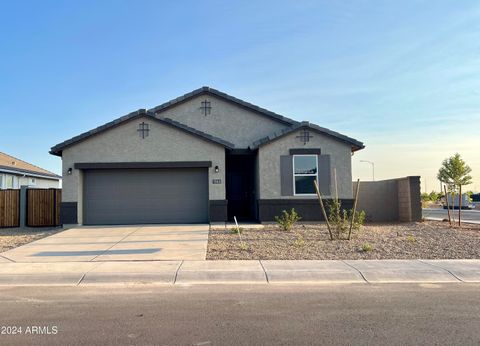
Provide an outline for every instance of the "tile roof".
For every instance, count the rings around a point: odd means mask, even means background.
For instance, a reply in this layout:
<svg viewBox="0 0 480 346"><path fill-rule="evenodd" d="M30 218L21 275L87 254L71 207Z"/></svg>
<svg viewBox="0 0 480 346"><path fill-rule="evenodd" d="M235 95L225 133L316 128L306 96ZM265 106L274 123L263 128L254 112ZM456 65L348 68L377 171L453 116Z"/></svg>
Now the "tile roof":
<svg viewBox="0 0 480 346"><path fill-rule="evenodd" d="M282 137L299 129L306 128L311 129L315 131L331 137L348 144L352 146L352 151L356 151L365 148L363 143L352 138L339 133L317 125L305 121L273 133L270 135L256 141L251 144L250 147L251 149L255 149L261 146L276 140Z"/></svg>
<svg viewBox="0 0 480 346"><path fill-rule="evenodd" d="M52 172L49 171L29 163L7 154L0 152L0 171L4 170L17 172L20 174L32 174L39 175L50 178L61 178L61 177Z"/></svg>
<svg viewBox="0 0 480 346"><path fill-rule="evenodd" d="M297 124L298 122L294 120L247 102L225 93L207 86L202 87L197 89L174 99L155 107L148 110L156 114L180 103L185 102L197 96L204 94L210 94L218 97L235 104L260 114L271 118L289 125Z"/></svg>
<svg viewBox="0 0 480 346"><path fill-rule="evenodd" d="M144 109L140 109L130 113L103 125L67 140L56 145L51 148L50 153L61 157L63 149L86 139L90 137L103 132L133 119L144 117L150 117L152 121L156 121L189 133L204 139L221 145L227 148L234 148L234 144L224 140L208 134L167 118L158 118L151 112Z"/></svg>
<svg viewBox="0 0 480 346"><path fill-rule="evenodd" d="M56 145L50 149L50 153L54 155L61 156L64 148L84 140L92 136L119 125L129 120L143 116L150 116L153 120L158 121L190 133L197 136L224 146L230 149L234 149L234 144L222 139L198 130L181 123L168 118L157 118L155 115L160 112L202 94L210 94L219 97L242 107L284 123L286 128L256 141L250 145L251 150L257 148L295 130L307 127L349 144L352 146L352 151L360 150L364 148L364 144L354 139L323 127L306 122L299 122L291 119L244 101L210 87L205 86L200 88L155 107L148 110L140 109L123 116L103 125L74 137Z"/></svg>

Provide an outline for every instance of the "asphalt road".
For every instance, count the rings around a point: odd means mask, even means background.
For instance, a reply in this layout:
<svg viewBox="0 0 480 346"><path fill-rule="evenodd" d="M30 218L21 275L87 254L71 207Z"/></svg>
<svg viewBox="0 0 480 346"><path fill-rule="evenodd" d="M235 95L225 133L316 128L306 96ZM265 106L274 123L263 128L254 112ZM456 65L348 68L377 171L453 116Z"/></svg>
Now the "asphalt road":
<svg viewBox="0 0 480 346"><path fill-rule="evenodd" d="M421 345L437 344L478 345L480 341L480 284L425 284L421 285L349 285L327 286L229 286L123 287L70 288L64 287L0 287L0 325L22 327L23 333L15 335L0 335L0 345L121 345L125 344L210 345L286 345L339 344ZM43 327L43 332L58 330L56 334L48 335L31 334L33 326Z"/></svg>
<svg viewBox="0 0 480 346"><path fill-rule="evenodd" d="M446 209L424 209L422 210L423 214L423 217L428 217L445 219L448 218L448 213ZM480 224L480 210L462 210L461 216L463 221L472 221L479 222ZM458 215L458 210L454 210L454 216L457 221Z"/></svg>

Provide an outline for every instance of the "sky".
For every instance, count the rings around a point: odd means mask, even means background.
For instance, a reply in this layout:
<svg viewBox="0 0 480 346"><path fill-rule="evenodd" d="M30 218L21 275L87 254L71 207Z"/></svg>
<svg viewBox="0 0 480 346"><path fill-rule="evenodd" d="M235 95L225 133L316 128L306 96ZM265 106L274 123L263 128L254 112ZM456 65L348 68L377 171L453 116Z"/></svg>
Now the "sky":
<svg viewBox="0 0 480 346"><path fill-rule="evenodd" d="M422 176L422 191L439 190L436 174L443 159L459 152L473 170L474 183L468 189L480 191L480 4L476 1L235 1L16 1L0 0L0 150L57 173L61 173L61 159L48 153L53 145L140 108L150 108L205 85L297 120L307 120L365 142L366 148L352 156L353 179L372 180L372 167L361 159L375 162L375 180L414 175Z"/></svg>

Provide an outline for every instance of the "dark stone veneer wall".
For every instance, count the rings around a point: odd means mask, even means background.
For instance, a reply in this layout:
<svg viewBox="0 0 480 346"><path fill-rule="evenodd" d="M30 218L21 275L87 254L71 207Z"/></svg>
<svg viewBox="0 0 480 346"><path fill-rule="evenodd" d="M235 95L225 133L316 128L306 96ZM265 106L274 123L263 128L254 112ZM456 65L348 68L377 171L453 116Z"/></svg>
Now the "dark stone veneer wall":
<svg viewBox="0 0 480 346"><path fill-rule="evenodd" d="M367 215L367 221L382 222L392 222L399 221L403 222L420 221L422 216L420 197L420 176L410 176L403 178L372 182L362 182L360 186L360 192L357 210L364 210ZM275 216L281 215L282 211L295 208L304 221L325 221L317 199L261 199L257 201L258 221L263 222L274 221ZM210 222L223 222L227 221L228 200L209 200L209 212ZM61 224L77 224L77 202L61 202ZM353 206L353 199L341 199L342 208L350 210ZM355 191L356 183L353 185Z"/></svg>
<svg viewBox="0 0 480 346"><path fill-rule="evenodd" d="M226 200L210 200L209 203L209 214L210 222L222 222L227 221L228 214L227 211L228 201Z"/></svg>
<svg viewBox="0 0 480 346"><path fill-rule="evenodd" d="M318 199L265 199L263 200L258 200L258 207L259 221L264 222L275 221L275 216L280 216L283 210L290 211L293 207L297 213L301 216L303 221L324 221L323 214ZM340 199L341 204L343 209L349 209L353 208L353 199ZM323 199L325 206L332 201Z"/></svg>
<svg viewBox="0 0 480 346"><path fill-rule="evenodd" d="M61 204L60 219L61 224L76 224L78 223L77 216L77 208L78 210L77 202L62 202Z"/></svg>

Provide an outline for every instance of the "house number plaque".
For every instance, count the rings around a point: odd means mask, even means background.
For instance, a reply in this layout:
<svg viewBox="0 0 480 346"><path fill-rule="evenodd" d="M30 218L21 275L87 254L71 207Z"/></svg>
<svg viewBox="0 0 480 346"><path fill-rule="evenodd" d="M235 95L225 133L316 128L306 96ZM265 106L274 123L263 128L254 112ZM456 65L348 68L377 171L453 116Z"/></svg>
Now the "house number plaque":
<svg viewBox="0 0 480 346"><path fill-rule="evenodd" d="M222 180L220 179L213 179L212 182L214 184L221 184L222 182Z"/></svg>

